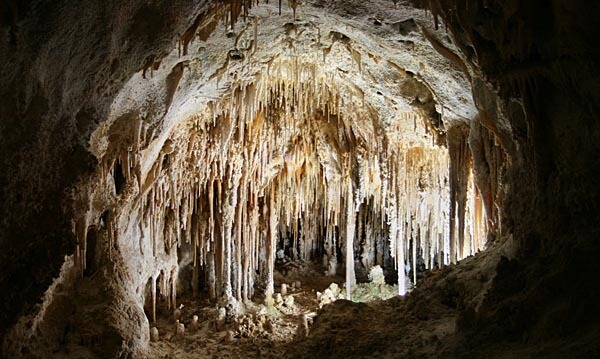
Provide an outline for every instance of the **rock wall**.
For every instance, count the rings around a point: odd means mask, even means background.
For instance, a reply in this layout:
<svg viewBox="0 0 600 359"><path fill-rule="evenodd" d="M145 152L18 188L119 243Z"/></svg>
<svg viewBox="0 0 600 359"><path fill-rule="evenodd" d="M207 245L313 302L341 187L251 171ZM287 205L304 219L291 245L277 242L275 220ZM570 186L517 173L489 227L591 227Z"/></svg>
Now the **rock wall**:
<svg viewBox="0 0 600 359"><path fill-rule="evenodd" d="M96 168L98 162L88 151L90 134L108 115L111 102L130 74L142 68L146 59L173 48L178 34L183 32L194 15L200 12L204 2L190 1L177 1L160 4L144 1L122 3L50 1L7 1L0 5L0 55L3 65L0 71L0 163L3 169L0 175L1 200L0 207L0 260L4 269L0 277L0 289L5 295L0 308L0 334L14 324L17 317L28 313L57 276L67 254L73 254L75 242L71 219L75 217L70 190L76 182Z"/></svg>
<svg viewBox="0 0 600 359"><path fill-rule="evenodd" d="M593 19L600 9L598 5L582 1L458 1L414 1L432 13L433 19L444 18L444 25L463 55L466 66L473 70L473 97L479 110L479 122L472 125L479 134L471 137L471 149L480 148L474 156L479 175L480 186L487 176L494 176L494 164L498 154L481 151L481 145L491 131L509 156L509 166L502 182L506 187L505 201L495 201L501 214L502 232L511 235L520 246L519 258L500 263L494 284L475 320L461 328L476 338L491 342L505 337L535 343L562 336L572 338L587 334L598 318L598 289L592 283L599 268L593 258L599 254L598 230L598 172L600 168L598 153L600 103L597 96L599 73L597 67L600 51L595 43L600 33Z"/></svg>

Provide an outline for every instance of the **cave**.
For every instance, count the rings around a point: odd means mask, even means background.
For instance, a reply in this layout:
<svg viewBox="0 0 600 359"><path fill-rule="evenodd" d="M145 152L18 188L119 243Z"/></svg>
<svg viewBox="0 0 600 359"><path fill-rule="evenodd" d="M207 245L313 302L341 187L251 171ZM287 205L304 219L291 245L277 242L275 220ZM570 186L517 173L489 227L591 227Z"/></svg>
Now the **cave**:
<svg viewBox="0 0 600 359"><path fill-rule="evenodd" d="M257 0L93 1L5 0L0 5L0 199L0 290L0 351L5 358L429 358L600 357L600 190L600 49L598 45L600 4L581 0L373 0Z"/></svg>

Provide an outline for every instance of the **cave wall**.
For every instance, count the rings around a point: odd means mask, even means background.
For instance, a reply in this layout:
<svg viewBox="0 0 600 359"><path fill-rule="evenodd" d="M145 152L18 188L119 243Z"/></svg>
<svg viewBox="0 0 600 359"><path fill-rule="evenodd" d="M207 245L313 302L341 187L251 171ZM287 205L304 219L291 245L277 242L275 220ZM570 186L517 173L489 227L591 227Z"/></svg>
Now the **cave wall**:
<svg viewBox="0 0 600 359"><path fill-rule="evenodd" d="M0 250L3 270L0 276L0 289L5 295L1 302L0 334L12 325L17 317L28 312L58 274L65 255L73 253L75 241L71 223L72 213L69 189L83 176L90 173L98 164L87 148L90 134L107 117L112 100L130 74L142 68L147 59L175 47L175 37L186 29L191 19L206 3L182 0L166 2L132 1L124 3L49 1L5 1L0 6L0 52L3 65L0 71L0 147L2 172L0 176L1 199Z"/></svg>
<svg viewBox="0 0 600 359"><path fill-rule="evenodd" d="M598 168L598 121L594 120L597 115L598 71L595 67L600 51L594 44L598 33L589 14L598 12L598 4L591 5L584 1L572 2L559 1L522 3L515 1L463 1L455 4L443 0L419 4L431 10L433 15L443 17L448 28L472 69L477 75L473 82L473 94L480 111L480 124L494 132L516 165L509 181L516 184L506 205L514 213L508 220L514 222L516 232L527 233L527 227L547 238L551 238L568 228L566 233L578 226L575 222L590 220L593 216L582 216L582 210L593 214L593 206L596 190L595 172ZM518 197L531 201L519 202ZM586 228L594 228L588 221Z"/></svg>
<svg viewBox="0 0 600 359"><path fill-rule="evenodd" d="M520 247L518 258L501 262L493 287L476 317L460 328L472 336L488 342L505 338L527 342L538 342L561 336L571 338L587 334L598 318L598 288L592 284L599 267L594 259L599 253L598 228L599 122L597 118L600 110L598 96L600 74L597 67L600 51L596 43L600 33L592 14L598 14L599 4L582 1L454 1L413 1L430 12L434 18L443 18L446 31L452 35L466 65L473 70L473 96L480 113L477 129L493 133L508 155L509 166L502 182L507 186L505 200L500 202L502 232L514 238ZM479 176L489 174L489 160L479 162ZM471 138L471 148L478 148L486 135Z"/></svg>

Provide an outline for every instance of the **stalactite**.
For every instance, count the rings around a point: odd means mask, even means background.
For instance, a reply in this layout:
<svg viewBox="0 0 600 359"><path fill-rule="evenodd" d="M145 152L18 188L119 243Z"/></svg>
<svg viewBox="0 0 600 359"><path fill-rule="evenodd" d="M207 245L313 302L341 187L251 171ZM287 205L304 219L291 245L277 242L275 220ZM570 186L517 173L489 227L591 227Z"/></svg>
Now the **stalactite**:
<svg viewBox="0 0 600 359"><path fill-rule="evenodd" d="M192 296L195 298L199 297L198 296L198 291L199 271L199 266L195 265L193 266L192 285ZM198 254L194 253L194 257L195 256Z"/></svg>
<svg viewBox="0 0 600 359"><path fill-rule="evenodd" d="M176 286L177 282L178 270L177 268L173 268L171 272L170 283L170 297L171 295L170 301L170 305L174 311L177 307L177 297Z"/></svg>
<svg viewBox="0 0 600 359"><path fill-rule="evenodd" d="M88 227L86 218L84 216L75 222L73 232L76 234L77 244L75 252L75 263L81 276L82 277L87 265L86 263L87 241L87 229Z"/></svg>
<svg viewBox="0 0 600 359"><path fill-rule="evenodd" d="M267 256L266 260L267 272L267 280L265 292L267 303L271 303L274 290L274 279L273 281L275 259L275 255L277 236L277 231L278 217L277 219L275 192L274 186L272 186L269 198L269 236L267 244Z"/></svg>
<svg viewBox="0 0 600 359"><path fill-rule="evenodd" d="M295 22L296 20L296 11L298 6L298 2L295 0L288 0L288 5L292 8L293 14L293 18Z"/></svg>
<svg viewBox="0 0 600 359"><path fill-rule="evenodd" d="M152 298L152 323L156 323L156 309L157 289L157 277L153 277L151 278L152 286L151 290L152 292L151 294Z"/></svg>
<svg viewBox="0 0 600 359"><path fill-rule="evenodd" d="M356 284L356 281L354 265L354 250L355 218L355 209L353 203L353 199L354 195L352 182L349 176L346 179L347 192L346 197L347 202L346 207L346 249L346 295L348 300L351 300L352 287Z"/></svg>
<svg viewBox="0 0 600 359"><path fill-rule="evenodd" d="M243 211L245 206L239 204L236 208L236 213L235 224L236 228L235 233L236 254L235 277L235 282L234 288L235 296L238 301L242 299L242 287L243 281L242 272L243 268L242 263L242 237ZM239 186L239 192L238 196L243 204L245 199L242 193L244 186ZM246 182L242 178L241 183Z"/></svg>
<svg viewBox="0 0 600 359"><path fill-rule="evenodd" d="M231 273L233 269L232 256L232 229L234 216L233 212L234 208L230 202L223 210L222 236L224 237L224 245L223 284L223 295L228 298L232 296L233 292L232 287L232 277ZM227 193L226 196L230 201L235 201L230 198L234 197L231 193Z"/></svg>
<svg viewBox="0 0 600 359"><path fill-rule="evenodd" d="M417 278L417 241L419 236L417 235L413 235L412 240L412 261L411 261L413 269L413 282L416 286ZM416 228L417 233L420 233L420 228Z"/></svg>
<svg viewBox="0 0 600 359"><path fill-rule="evenodd" d="M202 19L204 18L205 14L199 14L194 21L194 23L180 36L179 41L179 49L178 47L179 56L186 56L188 51L188 47L201 23Z"/></svg>
<svg viewBox="0 0 600 359"><path fill-rule="evenodd" d="M459 127L454 127L448 133L448 148L450 156L450 248L451 262L455 264L458 259L463 257L464 244L465 212L468 181L468 175L470 167L470 154L467 143L468 132Z"/></svg>

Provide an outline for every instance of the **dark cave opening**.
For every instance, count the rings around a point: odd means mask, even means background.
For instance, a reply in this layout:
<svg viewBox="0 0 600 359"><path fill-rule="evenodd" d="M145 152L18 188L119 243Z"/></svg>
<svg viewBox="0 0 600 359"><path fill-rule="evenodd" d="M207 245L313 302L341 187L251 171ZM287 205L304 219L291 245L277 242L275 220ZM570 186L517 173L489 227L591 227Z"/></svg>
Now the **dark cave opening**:
<svg viewBox="0 0 600 359"><path fill-rule="evenodd" d="M113 170L113 175L115 190L116 195L120 195L127 181L124 174L122 165L118 159L115 163Z"/></svg>

